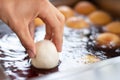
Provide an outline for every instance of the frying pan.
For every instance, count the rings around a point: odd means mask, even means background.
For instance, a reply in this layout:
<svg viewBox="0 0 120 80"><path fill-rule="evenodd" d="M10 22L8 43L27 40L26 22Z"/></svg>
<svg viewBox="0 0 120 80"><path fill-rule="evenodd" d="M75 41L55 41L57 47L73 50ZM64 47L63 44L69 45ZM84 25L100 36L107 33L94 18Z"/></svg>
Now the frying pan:
<svg viewBox="0 0 120 80"><path fill-rule="evenodd" d="M115 57L117 58L114 58L102 61L98 63L90 64L92 65L87 65L83 67L79 66L75 69L68 70L60 72L55 73L39 78L40 77L31 79L32 80L120 80L119 73L120 75L120 57Z"/></svg>

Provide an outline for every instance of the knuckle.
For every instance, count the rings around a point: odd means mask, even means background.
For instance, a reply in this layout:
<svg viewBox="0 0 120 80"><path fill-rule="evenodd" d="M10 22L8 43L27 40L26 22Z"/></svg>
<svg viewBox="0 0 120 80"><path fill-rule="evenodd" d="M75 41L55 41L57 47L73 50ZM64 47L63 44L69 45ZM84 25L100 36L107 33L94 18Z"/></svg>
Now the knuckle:
<svg viewBox="0 0 120 80"><path fill-rule="evenodd" d="M63 14L60 14L59 17L59 28L61 28L63 30L65 22L65 18Z"/></svg>
<svg viewBox="0 0 120 80"><path fill-rule="evenodd" d="M65 22L65 18L63 14L60 15L60 20L63 25Z"/></svg>
<svg viewBox="0 0 120 80"><path fill-rule="evenodd" d="M65 18L66 17L62 16L62 25L61 23L62 30L63 30L65 22Z"/></svg>

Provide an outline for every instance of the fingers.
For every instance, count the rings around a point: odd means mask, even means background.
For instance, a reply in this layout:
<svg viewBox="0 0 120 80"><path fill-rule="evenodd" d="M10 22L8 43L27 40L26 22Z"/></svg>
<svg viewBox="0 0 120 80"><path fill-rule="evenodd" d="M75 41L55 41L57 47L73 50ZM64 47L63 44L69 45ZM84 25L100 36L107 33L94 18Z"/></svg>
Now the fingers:
<svg viewBox="0 0 120 80"><path fill-rule="evenodd" d="M45 21L46 25L50 25L46 27L46 34L45 39L50 39L52 36L52 39L59 53L61 50L62 44L61 46L62 42L62 37L61 33L62 35L61 31L62 33L60 23L57 18L57 17L53 15L53 17L51 16L47 16L45 20L47 21ZM48 27L49 27L49 28L48 29ZM52 31L51 32L51 30L52 30Z"/></svg>
<svg viewBox="0 0 120 80"><path fill-rule="evenodd" d="M27 51L28 54L32 59L35 55L35 46L33 38L32 38L29 30L28 25L26 25L22 22L23 23L18 23L20 24L16 23L18 24L14 23L10 24L11 29L16 33L20 40L22 44L25 48Z"/></svg>
<svg viewBox="0 0 120 80"><path fill-rule="evenodd" d="M50 40L52 39L52 30L50 26L48 25L46 25L46 32L45 39Z"/></svg>
<svg viewBox="0 0 120 80"><path fill-rule="evenodd" d="M55 32L54 36L53 41L56 45L56 47L57 47L59 52L63 51L62 50L63 37L64 25L64 21L65 19L63 15L60 15L58 14L56 15L58 20L59 20L60 23L59 26L58 25L55 29L54 27L54 34ZM58 27L60 28L57 28Z"/></svg>
<svg viewBox="0 0 120 80"><path fill-rule="evenodd" d="M34 39L35 26L34 22L32 22L34 21L30 22L29 26L29 30L32 37Z"/></svg>
<svg viewBox="0 0 120 80"><path fill-rule="evenodd" d="M47 12L45 11L47 13L42 13L47 16L42 17L44 16L41 16L41 13L39 16L42 20L43 18L43 20L46 24L47 25L46 32L46 37L44 38L49 39L51 38L51 33L52 35L52 39L59 53L60 51L61 53L62 48L63 36L63 29L65 18L64 17L54 6L50 5L50 7L49 7ZM49 11L50 13L51 14L48 13Z"/></svg>
<svg viewBox="0 0 120 80"><path fill-rule="evenodd" d="M61 52L62 50L63 37L62 36L60 30L58 33L58 30L55 30L54 33L53 39L52 39L56 47L58 52Z"/></svg>

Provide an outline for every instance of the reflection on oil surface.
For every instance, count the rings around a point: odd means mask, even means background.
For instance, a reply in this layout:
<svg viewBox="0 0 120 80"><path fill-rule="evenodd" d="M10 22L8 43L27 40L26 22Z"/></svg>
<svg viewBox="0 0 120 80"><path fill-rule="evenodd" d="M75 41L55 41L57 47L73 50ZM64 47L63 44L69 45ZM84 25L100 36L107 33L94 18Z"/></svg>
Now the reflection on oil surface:
<svg viewBox="0 0 120 80"><path fill-rule="evenodd" d="M5 70L6 74L10 76L11 79L19 80L17 79L23 80L30 79L28 78L39 76L43 76L46 74L53 73L51 72L61 71L69 68L73 68L82 65L80 66L84 66L86 61L84 57L88 54L91 54L96 56L101 60L102 60L113 57L118 56L120 55L120 50L119 48L114 50L113 53L114 54L107 54L108 51L100 50L101 49L96 49L94 45L94 37L97 33L102 32L98 30L100 29L94 28L86 29L76 30L78 29L73 29L65 27L64 31L63 44L63 50L61 54L60 52L60 64L56 68L49 70L43 70L34 68L30 63L30 60L25 50L22 46L19 40L15 34L13 33L4 35L0 40L0 62L3 67ZM35 42L40 40L44 39L45 31L44 27L40 27L36 29L35 38ZM1 35L3 35L2 33Z"/></svg>

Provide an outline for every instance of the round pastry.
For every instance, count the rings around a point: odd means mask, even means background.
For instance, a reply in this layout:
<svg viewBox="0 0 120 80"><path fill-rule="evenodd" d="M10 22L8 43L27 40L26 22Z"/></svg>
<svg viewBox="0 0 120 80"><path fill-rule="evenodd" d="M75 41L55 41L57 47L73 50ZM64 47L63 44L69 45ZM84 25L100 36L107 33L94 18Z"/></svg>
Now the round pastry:
<svg viewBox="0 0 120 80"><path fill-rule="evenodd" d="M96 9L96 7L91 3L87 1L81 1L77 3L74 9L75 9L76 12L80 14L86 15L90 14L90 13L95 11Z"/></svg>
<svg viewBox="0 0 120 80"><path fill-rule="evenodd" d="M102 33L98 35L96 39L98 45L101 46L105 46L109 48L110 47L116 47L120 46L120 39L118 35L111 33Z"/></svg>
<svg viewBox="0 0 120 80"><path fill-rule="evenodd" d="M92 13L88 16L90 20L93 24L102 26L107 24L111 22L112 20L110 15L105 12L101 11L96 11Z"/></svg>
<svg viewBox="0 0 120 80"><path fill-rule="evenodd" d="M34 22L36 27L43 25L45 23L39 18L35 18Z"/></svg>
<svg viewBox="0 0 120 80"><path fill-rule="evenodd" d="M68 6L63 5L56 8L58 8L58 9L65 17L67 19L70 17L74 16L74 11Z"/></svg>
<svg viewBox="0 0 120 80"><path fill-rule="evenodd" d="M51 41L47 40L42 40L44 41L40 41L36 43L36 54L35 58L32 58L32 65L37 68L44 69L49 69L53 68L57 66L59 62L59 55L55 46Z"/></svg>
<svg viewBox="0 0 120 80"><path fill-rule="evenodd" d="M106 31L118 34L120 34L120 21L116 21L111 23L110 23L107 25L106 25L105 29Z"/></svg>
<svg viewBox="0 0 120 80"><path fill-rule="evenodd" d="M82 58L84 63L88 64L89 63L94 63L100 61L101 61L97 56L90 54L85 55L83 58Z"/></svg>
<svg viewBox="0 0 120 80"><path fill-rule="evenodd" d="M87 22L82 18L75 16L77 17L72 17L68 19L67 18L66 25L67 27L68 25L68 27L77 29L88 28L89 27L89 23Z"/></svg>

